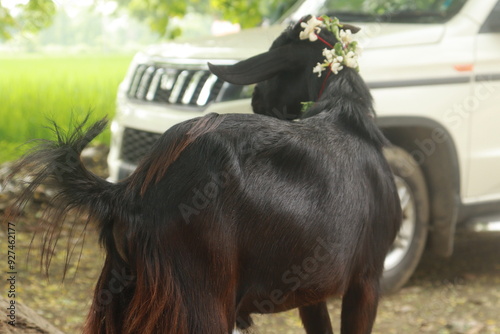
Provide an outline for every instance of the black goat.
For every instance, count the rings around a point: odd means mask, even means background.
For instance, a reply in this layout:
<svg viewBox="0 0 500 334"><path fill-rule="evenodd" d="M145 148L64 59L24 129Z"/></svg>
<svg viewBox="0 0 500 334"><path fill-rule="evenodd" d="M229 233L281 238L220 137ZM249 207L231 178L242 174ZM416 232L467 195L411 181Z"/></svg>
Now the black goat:
<svg viewBox="0 0 500 334"><path fill-rule="evenodd" d="M298 116L302 101L315 100L323 87L321 97L299 122L289 122L262 115L209 115L179 124L166 131L130 177L116 184L109 183L88 172L78 159L80 152L105 127L106 121L99 121L84 132L81 125L71 135L63 136L56 126L59 141L47 143L18 163L17 170L31 168L35 177L25 195L49 177L60 188L57 222L69 208L85 209L98 225L106 256L84 332L95 334L139 333L194 334L232 333L235 322L240 329L251 326L251 313L274 313L298 307L307 333L332 333L325 300L331 296L342 296L342 333L370 333L375 318L379 294L379 283L385 256L400 226L400 204L390 169L381 151L386 141L374 122L371 95L356 70L348 67L323 81L311 70L322 58L323 41L312 42L298 39L302 26L298 24L284 32L274 43L270 51L229 67L211 66L212 71L227 81L243 84L258 82L253 99L255 112L269 114L274 110L284 110ZM334 34L323 28L318 37L332 45L337 42Z"/></svg>

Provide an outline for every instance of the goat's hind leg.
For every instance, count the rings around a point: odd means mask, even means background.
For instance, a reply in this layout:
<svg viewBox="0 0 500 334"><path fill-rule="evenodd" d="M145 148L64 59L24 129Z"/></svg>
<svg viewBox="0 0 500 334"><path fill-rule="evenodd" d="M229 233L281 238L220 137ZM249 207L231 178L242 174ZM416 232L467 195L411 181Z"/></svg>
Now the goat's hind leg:
<svg viewBox="0 0 500 334"><path fill-rule="evenodd" d="M376 316L379 297L379 281L375 278L365 278L358 281L352 281L343 297L342 303L341 326L341 334L367 334L371 333Z"/></svg>
<svg viewBox="0 0 500 334"><path fill-rule="evenodd" d="M299 313L305 330L307 334L333 334L330 318L328 311L326 302L325 301L312 305L299 307Z"/></svg>

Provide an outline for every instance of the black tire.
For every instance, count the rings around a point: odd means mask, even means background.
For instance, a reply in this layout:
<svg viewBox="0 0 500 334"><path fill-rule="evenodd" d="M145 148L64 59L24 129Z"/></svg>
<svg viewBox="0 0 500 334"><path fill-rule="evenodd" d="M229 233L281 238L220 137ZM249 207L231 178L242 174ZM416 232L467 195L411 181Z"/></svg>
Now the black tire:
<svg viewBox="0 0 500 334"><path fill-rule="evenodd" d="M382 294L388 294L397 292L410 278L418 264L424 250L428 232L429 218L429 202L427 188L424 176L420 167L408 152L398 147L390 147L385 150L384 154L392 169L394 174L396 183L402 204L403 214L403 223L395 242L391 248L386 258L385 267L381 281Z"/></svg>

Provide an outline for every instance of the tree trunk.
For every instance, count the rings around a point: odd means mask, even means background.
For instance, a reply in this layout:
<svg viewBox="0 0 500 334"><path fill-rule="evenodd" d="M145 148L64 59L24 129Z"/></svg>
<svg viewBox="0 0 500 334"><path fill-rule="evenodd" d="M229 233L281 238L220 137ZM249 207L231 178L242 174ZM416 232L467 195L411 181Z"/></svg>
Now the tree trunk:
<svg viewBox="0 0 500 334"><path fill-rule="evenodd" d="M12 309L11 302L0 295L0 308L3 312L0 312L2 316L0 323L0 333L3 334L65 334L52 325L46 320L40 316L33 310L15 300L15 311ZM15 325L9 324L9 321L13 321L15 314ZM12 314L12 318L8 316Z"/></svg>

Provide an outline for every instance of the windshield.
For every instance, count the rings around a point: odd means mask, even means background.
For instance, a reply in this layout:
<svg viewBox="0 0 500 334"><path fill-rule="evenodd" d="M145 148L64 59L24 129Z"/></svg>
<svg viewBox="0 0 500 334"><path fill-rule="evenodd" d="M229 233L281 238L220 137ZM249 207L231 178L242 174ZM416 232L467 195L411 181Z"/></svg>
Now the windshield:
<svg viewBox="0 0 500 334"><path fill-rule="evenodd" d="M289 18L294 21L298 21L302 16L310 14L336 16L342 21L371 22L419 23L441 23L446 21L455 15L462 7L467 0L304 0Z"/></svg>

